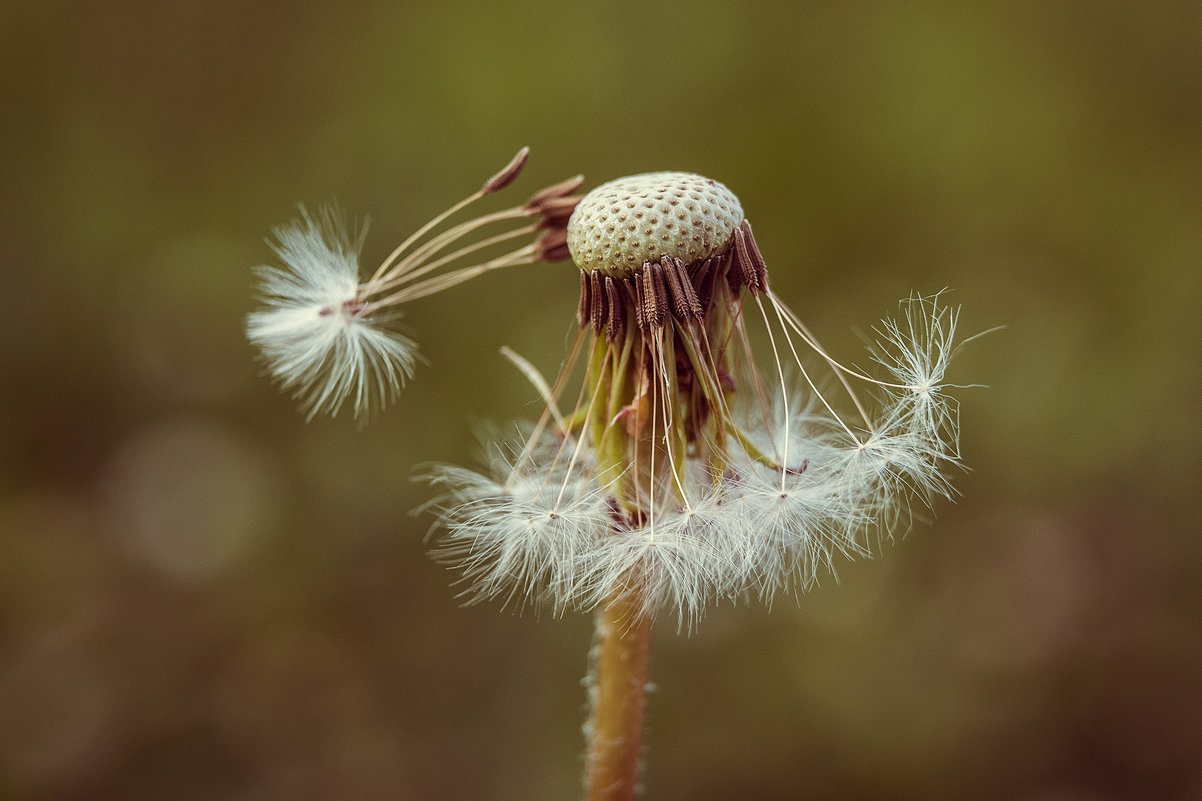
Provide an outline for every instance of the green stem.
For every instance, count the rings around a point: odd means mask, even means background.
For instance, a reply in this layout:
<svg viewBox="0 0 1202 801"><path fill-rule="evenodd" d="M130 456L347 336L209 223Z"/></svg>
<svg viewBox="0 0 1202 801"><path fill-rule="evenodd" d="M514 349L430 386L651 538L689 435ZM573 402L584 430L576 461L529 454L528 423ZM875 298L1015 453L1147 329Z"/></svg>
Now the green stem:
<svg viewBox="0 0 1202 801"><path fill-rule="evenodd" d="M588 730L587 801L632 801L638 792L642 759L642 742L651 639L651 618L644 613L641 601L635 594L628 593L613 599L597 613L594 648L591 657L591 716Z"/></svg>

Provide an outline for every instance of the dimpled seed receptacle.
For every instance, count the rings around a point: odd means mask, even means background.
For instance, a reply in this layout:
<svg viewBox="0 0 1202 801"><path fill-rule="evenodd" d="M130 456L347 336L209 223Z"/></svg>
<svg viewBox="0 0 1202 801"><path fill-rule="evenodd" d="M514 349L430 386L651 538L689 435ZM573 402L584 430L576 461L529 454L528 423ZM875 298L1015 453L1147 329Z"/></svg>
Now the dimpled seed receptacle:
<svg viewBox="0 0 1202 801"><path fill-rule="evenodd" d="M677 172L660 172L643 174L614 180L595 188L582 199L571 216L567 229L567 244L575 264L584 272L597 271L616 278L631 276L645 264L671 255L688 265L725 251L730 245L734 232L743 221L743 211L737 198L725 185L696 174Z"/></svg>

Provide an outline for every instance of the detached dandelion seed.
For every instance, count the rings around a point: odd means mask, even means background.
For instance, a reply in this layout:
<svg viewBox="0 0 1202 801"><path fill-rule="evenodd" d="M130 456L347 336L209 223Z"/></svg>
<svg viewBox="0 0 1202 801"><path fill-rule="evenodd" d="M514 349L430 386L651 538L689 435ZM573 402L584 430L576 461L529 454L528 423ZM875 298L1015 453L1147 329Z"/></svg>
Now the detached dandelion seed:
<svg viewBox="0 0 1202 801"><path fill-rule="evenodd" d="M353 239L347 236L345 219L335 207L322 207L316 219L302 208L301 218L288 227L277 229L273 248L286 267L260 267L261 289L267 308L249 315L248 338L261 348L271 370L284 388L295 392L311 417L321 412L336 413L345 399L351 398L357 415L392 399L397 389L412 375L417 357L417 343L399 332L383 327L388 321L365 301L358 277L358 256L366 230L365 224Z"/></svg>
<svg viewBox="0 0 1202 801"><path fill-rule="evenodd" d="M510 185L526 164L528 150L523 148L508 165L472 194L428 222L396 248L366 281L360 278L359 254L368 229L365 223L350 233L343 213L337 207L323 206L314 217L302 207L300 219L276 230L272 247L283 265L257 268L264 308L248 316L247 336L261 351L269 370L284 390L294 393L310 419L319 414L335 415L349 398L357 418L394 400L399 389L411 378L419 357L417 342L395 328L400 306L496 269L565 258L565 225L576 199L570 196L583 180L577 177L540 191L521 206L483 215L436 232L439 226L473 203ZM523 239L534 240L502 255L474 264L471 259L486 249ZM481 231L506 225L510 227L484 236Z"/></svg>

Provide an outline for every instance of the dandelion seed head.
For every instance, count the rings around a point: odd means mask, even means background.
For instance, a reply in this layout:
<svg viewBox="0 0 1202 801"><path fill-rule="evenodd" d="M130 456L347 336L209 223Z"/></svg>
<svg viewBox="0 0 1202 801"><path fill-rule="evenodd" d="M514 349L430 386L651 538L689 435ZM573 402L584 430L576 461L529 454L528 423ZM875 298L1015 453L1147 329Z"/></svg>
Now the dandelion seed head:
<svg viewBox="0 0 1202 801"><path fill-rule="evenodd" d="M651 173L605 183L579 201L566 226L567 247L582 273L575 354L587 353L586 380L571 411L557 409L576 361L570 355L557 382L532 380L548 405L537 432L493 488L463 476L442 519L448 533L441 552L460 567L471 596L549 603L555 608L633 610L647 617L674 613L681 627L692 626L712 602L757 597L769 605L778 594L806 591L843 561L865 556L910 518L910 509L953 491L943 469L959 462L956 407L944 378L954 345L956 315L932 298L911 298L897 318L882 322L872 354L888 374L883 381L835 361L769 287L768 268L737 199L724 185L687 173ZM769 351L757 354L755 342L767 342Z"/></svg>
<svg viewBox="0 0 1202 801"><path fill-rule="evenodd" d="M584 196L569 219L567 230L568 248L576 265L584 272L598 271L616 277L630 276L645 264L670 255L689 265L728 250L735 231L743 221L743 211L737 197L723 184L695 174L679 172L657 172L621 178L599 186Z"/></svg>

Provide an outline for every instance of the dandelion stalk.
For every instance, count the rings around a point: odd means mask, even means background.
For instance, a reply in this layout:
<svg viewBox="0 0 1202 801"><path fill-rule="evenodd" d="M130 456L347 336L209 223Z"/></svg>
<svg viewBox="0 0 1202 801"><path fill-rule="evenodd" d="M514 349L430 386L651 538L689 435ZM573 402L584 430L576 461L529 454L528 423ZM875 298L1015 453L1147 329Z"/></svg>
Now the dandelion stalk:
<svg viewBox="0 0 1202 801"><path fill-rule="evenodd" d="M642 602L634 594L620 592L596 613L595 641L591 658L589 685L590 693L590 719L586 729L588 744L586 784L588 801L627 801L634 798L638 789L642 755L643 726L649 671L652 619L642 611Z"/></svg>

